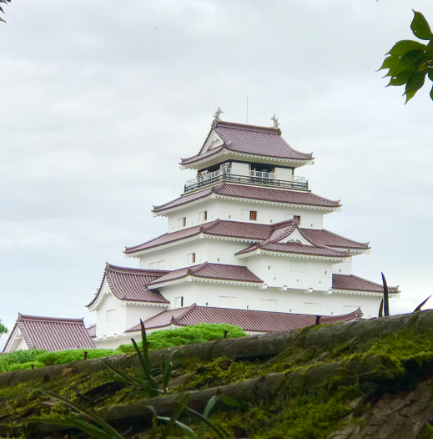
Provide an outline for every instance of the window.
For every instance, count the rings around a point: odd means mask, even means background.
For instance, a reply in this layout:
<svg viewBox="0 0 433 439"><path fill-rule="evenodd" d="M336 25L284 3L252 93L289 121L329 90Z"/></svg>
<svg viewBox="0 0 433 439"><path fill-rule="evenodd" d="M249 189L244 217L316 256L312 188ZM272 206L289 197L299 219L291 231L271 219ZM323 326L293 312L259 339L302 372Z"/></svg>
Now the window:
<svg viewBox="0 0 433 439"><path fill-rule="evenodd" d="M106 315L106 320L108 321L112 321L116 320L116 309L110 309L112 310L107 310Z"/></svg>
<svg viewBox="0 0 433 439"><path fill-rule="evenodd" d="M196 255L195 253L191 253L187 255L187 263L190 264L194 264L196 261Z"/></svg>
<svg viewBox="0 0 433 439"><path fill-rule="evenodd" d="M178 227L181 228L185 227L186 225L186 217L182 217L184 218L179 218L178 221Z"/></svg>
<svg viewBox="0 0 433 439"><path fill-rule="evenodd" d="M257 219L257 211L250 211L249 214L249 219L252 221L256 221Z"/></svg>
<svg viewBox="0 0 433 439"><path fill-rule="evenodd" d="M290 261L289 264L289 271L292 272L299 272L306 273L307 271L307 262L298 262Z"/></svg>
<svg viewBox="0 0 433 439"><path fill-rule="evenodd" d="M208 215L207 211L202 211L204 212L200 212L199 216L200 218L200 222L202 222L207 221L208 217Z"/></svg>
<svg viewBox="0 0 433 439"><path fill-rule="evenodd" d="M301 216L295 215L294 214L293 219L299 220L298 221L299 226L301 223Z"/></svg>
<svg viewBox="0 0 433 439"><path fill-rule="evenodd" d="M182 296L180 296L175 298L175 308L180 308L184 306L184 297Z"/></svg>

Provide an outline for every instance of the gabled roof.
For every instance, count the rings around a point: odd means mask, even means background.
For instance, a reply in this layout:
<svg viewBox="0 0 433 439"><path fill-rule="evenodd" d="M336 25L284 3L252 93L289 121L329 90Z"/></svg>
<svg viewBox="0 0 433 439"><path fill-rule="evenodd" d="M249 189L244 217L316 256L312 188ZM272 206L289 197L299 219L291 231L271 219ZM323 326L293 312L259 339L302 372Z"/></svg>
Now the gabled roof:
<svg viewBox="0 0 433 439"><path fill-rule="evenodd" d="M199 153L189 158L181 159L181 164L186 166L218 154L223 150L238 153L264 157L271 157L288 160L305 161L312 160L312 154L302 153L293 149L281 136L281 130L277 128L257 126L216 120L212 124L211 129ZM223 140L223 144L217 147L204 152L204 148L210 136L214 132Z"/></svg>
<svg viewBox="0 0 433 439"><path fill-rule="evenodd" d="M18 318L5 346L4 352L8 349L8 345L16 335L16 330L19 330L29 349L44 349L48 351L56 351L68 349L95 348L95 346L86 328L85 328L83 319L72 319L34 316L18 314Z"/></svg>
<svg viewBox="0 0 433 439"><path fill-rule="evenodd" d="M269 225L267 224L249 223L223 220L218 219L211 222L164 234L152 240L146 242L142 244L130 247L126 247L124 253L128 255L158 247L200 235L227 237L254 242L261 242L271 238L281 236L287 232L286 226L292 224L293 219ZM314 245L357 250L369 250L369 243L363 243L348 239L327 230L322 230L299 228L303 236Z"/></svg>
<svg viewBox="0 0 433 439"><path fill-rule="evenodd" d="M370 292L374 292L383 294L383 285L370 281L354 275L333 274L332 281L332 289L335 290L361 291ZM398 287L388 287L389 293L394 294L399 293Z"/></svg>
<svg viewBox="0 0 433 439"><path fill-rule="evenodd" d="M166 304L171 303L163 297L157 290L149 290L147 287L148 284L169 272L164 270L158 270L138 269L116 266L106 263L104 274L101 284L93 300L86 307L90 307L95 303L101 293L104 282L106 280L113 295L119 300L131 302L144 302Z"/></svg>
<svg viewBox="0 0 433 439"><path fill-rule="evenodd" d="M227 280L237 282L262 283L264 282L260 279L244 266L219 264L204 262L204 263L171 271L150 283L149 287L157 286L164 283L182 279L188 277L208 279Z"/></svg>
<svg viewBox="0 0 433 439"><path fill-rule="evenodd" d="M177 198L174 200L159 206L154 206L153 212L157 213L167 211L214 195L221 197L227 198L255 200L276 203L295 205L310 206L330 210L334 210L341 207L340 202L327 199L314 194L311 192L298 192L290 190L275 189L236 184L232 184L224 182L213 187Z"/></svg>
<svg viewBox="0 0 433 439"><path fill-rule="evenodd" d="M317 245L312 241L311 241L304 235L302 230L298 228L298 219L290 220L283 226L279 228L275 228L270 234L268 239L250 246L236 253L237 256L247 255L260 250L274 252L295 254L326 257L344 258L349 256L348 251L335 250L322 245ZM300 239L303 239L303 242L280 242L283 240L293 235L296 230Z"/></svg>
<svg viewBox="0 0 433 439"><path fill-rule="evenodd" d="M194 304L189 307L163 311L159 314L148 319L144 322L146 329L153 329L167 327L172 325L177 326L188 326L203 323L212 324L225 323L240 327L246 331L253 332L272 332L292 330L319 323L326 323L347 322L357 320L362 317L362 312L360 309L348 314L337 316L321 316L264 311L208 307L198 306ZM137 325L125 332L135 332L140 330L140 325Z"/></svg>

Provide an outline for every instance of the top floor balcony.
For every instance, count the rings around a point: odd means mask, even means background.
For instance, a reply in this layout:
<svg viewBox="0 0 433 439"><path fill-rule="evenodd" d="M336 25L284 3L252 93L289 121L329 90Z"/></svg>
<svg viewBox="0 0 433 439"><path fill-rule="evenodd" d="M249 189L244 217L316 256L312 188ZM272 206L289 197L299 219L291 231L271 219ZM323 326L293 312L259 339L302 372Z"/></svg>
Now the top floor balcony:
<svg viewBox="0 0 433 439"><path fill-rule="evenodd" d="M268 186L278 188L301 190L308 190L308 182L305 177L295 176L290 180L276 179L273 172L266 172L251 170L244 174L235 174L231 168L222 168L213 172L203 173L197 177L188 181L187 182L184 188L184 193L189 192L206 187L218 182L226 181L243 184L253 185Z"/></svg>

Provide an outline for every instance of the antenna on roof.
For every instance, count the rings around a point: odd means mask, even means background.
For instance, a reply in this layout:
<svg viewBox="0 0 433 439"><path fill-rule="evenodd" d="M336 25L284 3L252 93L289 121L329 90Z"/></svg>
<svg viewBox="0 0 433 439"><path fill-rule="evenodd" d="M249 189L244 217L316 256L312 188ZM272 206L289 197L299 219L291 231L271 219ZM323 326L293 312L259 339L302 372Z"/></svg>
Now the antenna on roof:
<svg viewBox="0 0 433 439"><path fill-rule="evenodd" d="M248 125L248 111L249 107L248 109L249 105L249 97L247 94L247 111L246 122Z"/></svg>

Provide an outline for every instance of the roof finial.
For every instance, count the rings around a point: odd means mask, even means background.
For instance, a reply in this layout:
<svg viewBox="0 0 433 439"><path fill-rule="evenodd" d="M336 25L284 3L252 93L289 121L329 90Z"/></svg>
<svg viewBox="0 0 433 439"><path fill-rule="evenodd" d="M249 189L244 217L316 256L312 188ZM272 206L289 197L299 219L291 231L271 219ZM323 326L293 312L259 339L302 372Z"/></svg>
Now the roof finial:
<svg viewBox="0 0 433 439"><path fill-rule="evenodd" d="M220 120L220 116L223 112L220 108L219 106L218 109L215 113L214 115L214 119L215 121L219 121Z"/></svg>
<svg viewBox="0 0 433 439"><path fill-rule="evenodd" d="M279 125L278 119L275 115L274 113L274 116L270 119L273 120L274 124L274 128L277 128L278 130L280 123Z"/></svg>

